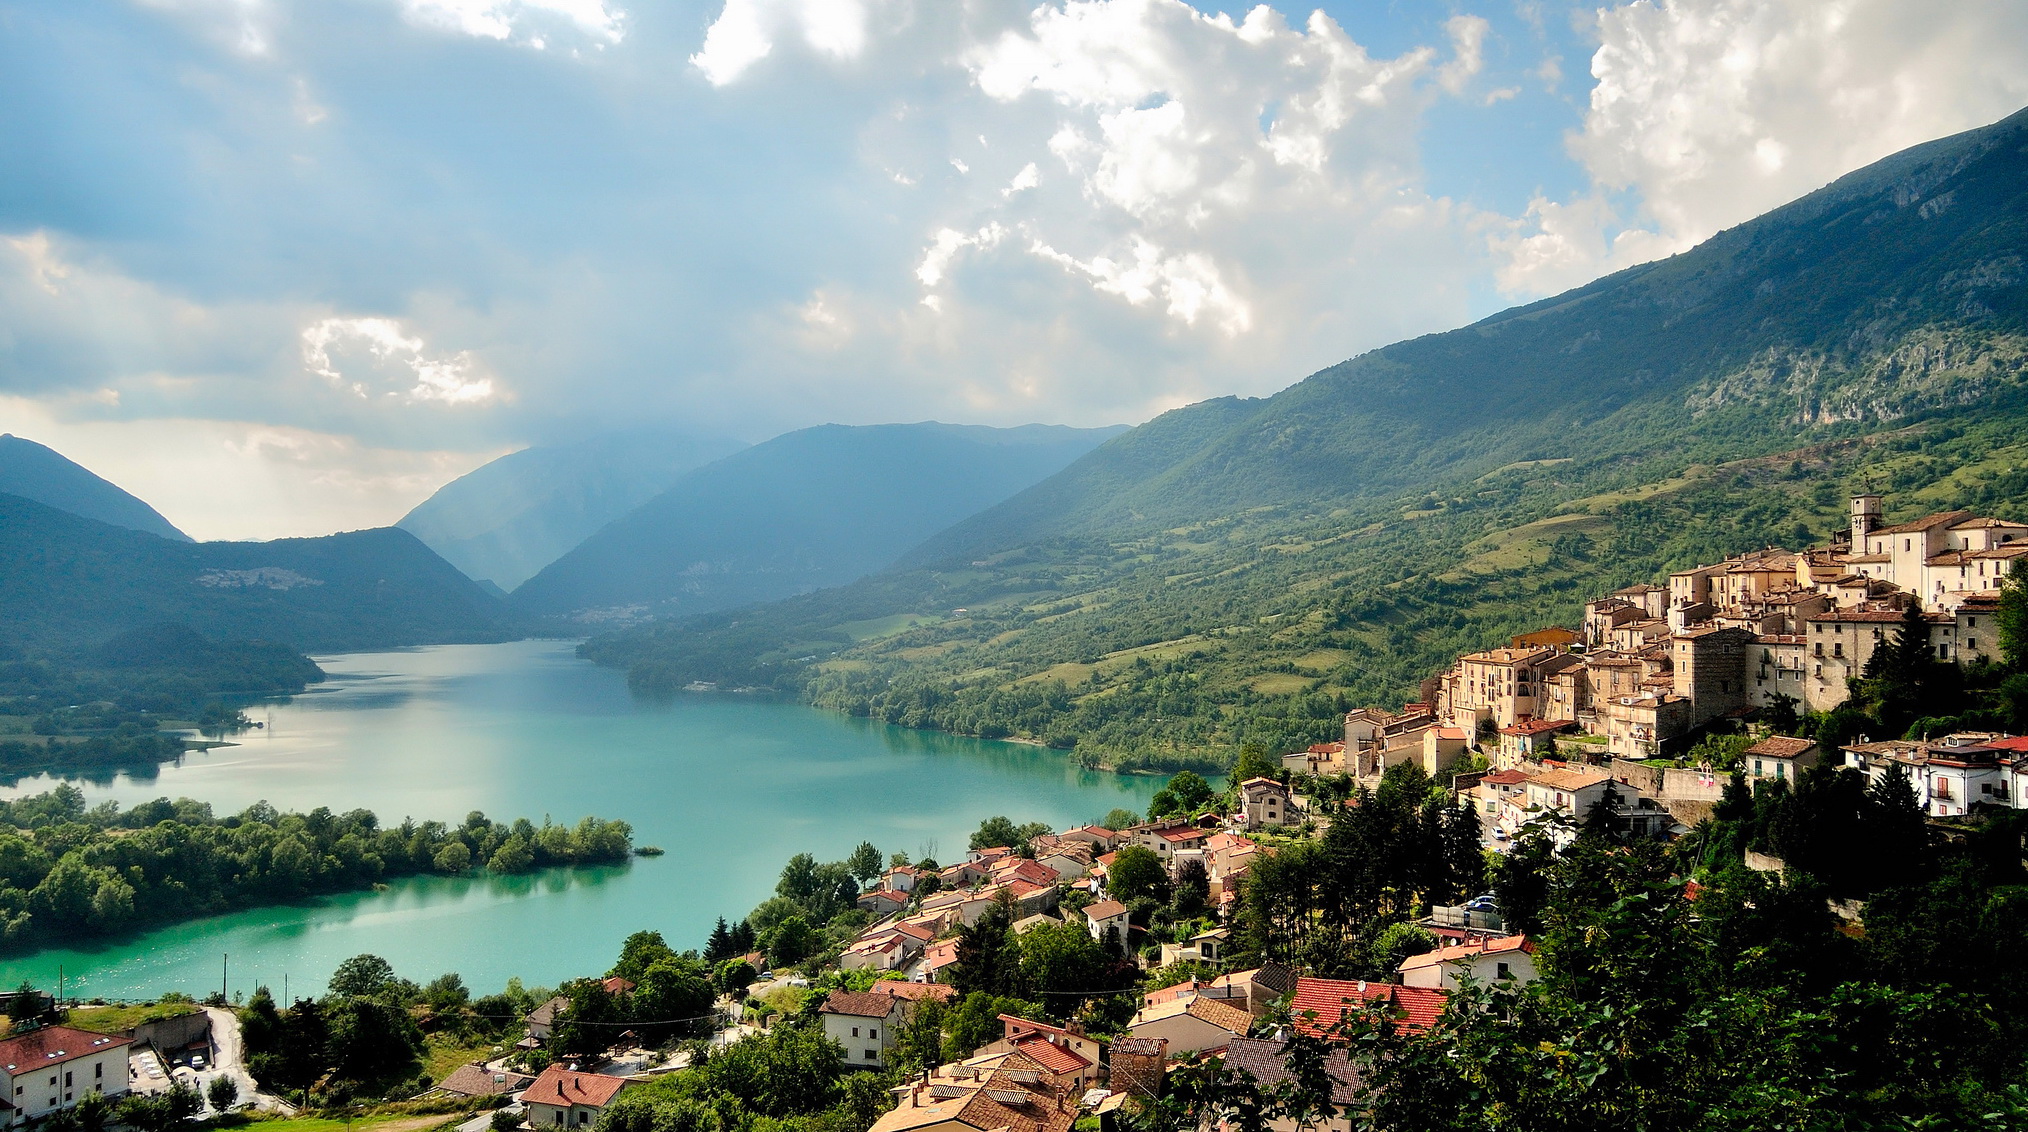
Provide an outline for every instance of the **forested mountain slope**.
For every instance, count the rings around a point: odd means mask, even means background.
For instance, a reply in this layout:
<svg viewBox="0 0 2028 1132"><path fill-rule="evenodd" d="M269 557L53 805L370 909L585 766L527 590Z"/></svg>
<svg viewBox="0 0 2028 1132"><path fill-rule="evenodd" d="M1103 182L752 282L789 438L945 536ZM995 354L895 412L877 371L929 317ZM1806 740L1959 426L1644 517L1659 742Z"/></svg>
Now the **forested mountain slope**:
<svg viewBox="0 0 2028 1132"><path fill-rule="evenodd" d="M604 526L665 490L684 473L742 449L743 443L726 437L652 430L607 434L572 444L533 447L505 455L445 485L397 523L475 580L485 580L509 592Z"/></svg>
<svg viewBox="0 0 2028 1132"><path fill-rule="evenodd" d="M826 425L785 434L687 474L662 494L598 532L513 593L513 606L530 614L563 615L585 620L723 609L841 584L890 565L903 548L1056 472L1120 430L1034 425L1008 429L928 423L866 426Z"/></svg>
<svg viewBox="0 0 2028 1132"><path fill-rule="evenodd" d="M1032 735L1115 765L1214 763L1246 737L1279 744L1329 736L1346 705L1405 696L1453 654L1576 612L1585 596L1681 565L1768 543L1819 541L1839 526L1848 489L1885 489L1895 515L1948 505L2028 514L2028 113L1990 127L1913 148L1676 256L1465 327L1372 351L1260 401L1217 400L1175 411L1114 440L1049 480L926 541L889 573L768 607L595 641L586 650L652 689L704 678L795 687L822 704L971 733Z"/></svg>
<svg viewBox="0 0 2028 1132"><path fill-rule="evenodd" d="M308 651L356 650L418 644L499 640L519 635L506 608L404 530L385 528L268 542L179 542L86 519L14 495L0 494L0 645L75 651L131 631L165 623L187 626L215 640L261 639Z"/></svg>
<svg viewBox="0 0 2028 1132"><path fill-rule="evenodd" d="M192 541L150 505L44 445L9 434L0 434L0 492L16 495L93 520L185 542Z"/></svg>

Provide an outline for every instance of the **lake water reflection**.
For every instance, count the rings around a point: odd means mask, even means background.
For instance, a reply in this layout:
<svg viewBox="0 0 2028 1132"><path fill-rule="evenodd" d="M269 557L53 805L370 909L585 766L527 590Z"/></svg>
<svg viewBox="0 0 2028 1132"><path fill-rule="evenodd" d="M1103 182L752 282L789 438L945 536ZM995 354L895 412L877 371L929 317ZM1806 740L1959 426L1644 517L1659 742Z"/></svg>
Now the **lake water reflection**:
<svg viewBox="0 0 2028 1132"><path fill-rule="evenodd" d="M456 822L474 808L498 819L575 821L586 814L629 821L637 844L659 845L668 853L620 867L517 877L415 878L372 892L211 918L90 949L55 949L0 963L0 983L54 986L61 965L67 987L87 996L138 997L176 988L196 995L219 987L225 952L233 991L264 982L300 993L317 990L339 960L361 952L381 954L418 982L451 969L483 993L514 975L541 984L605 968L626 933L652 927L680 948L699 945L717 915L737 916L769 893L782 862L798 850L835 860L865 838L882 850L955 857L980 819L995 813L1062 826L1096 819L1115 806L1142 809L1160 781L1081 771L1058 752L889 727L780 701L733 695L689 695L654 704L631 697L620 674L576 660L571 643L553 641L442 647L318 658L334 679L301 696L248 710L269 725L242 737L240 745L188 756L152 775L80 783L92 802L191 796L227 814L262 799L284 809L372 809L387 823L407 816ZM47 790L53 781L33 778L6 790L9 796Z"/></svg>

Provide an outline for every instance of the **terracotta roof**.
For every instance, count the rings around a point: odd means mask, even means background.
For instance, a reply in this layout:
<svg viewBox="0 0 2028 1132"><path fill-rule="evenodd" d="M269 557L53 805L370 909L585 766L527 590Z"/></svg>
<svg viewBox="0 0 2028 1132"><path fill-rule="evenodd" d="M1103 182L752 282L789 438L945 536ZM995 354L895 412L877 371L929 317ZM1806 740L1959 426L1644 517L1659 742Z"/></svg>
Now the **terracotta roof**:
<svg viewBox="0 0 2028 1132"><path fill-rule="evenodd" d="M1530 776L1521 770L1509 769L1486 775L1480 782L1498 785L1519 785L1529 781Z"/></svg>
<svg viewBox="0 0 2028 1132"><path fill-rule="evenodd" d="M819 1013L876 1018L885 1018L894 1008L896 996L884 993L834 991L829 994L824 1003L819 1009Z"/></svg>
<svg viewBox="0 0 2028 1132"><path fill-rule="evenodd" d="M1301 977L1297 981L1291 1009L1298 1031L1314 1036L1324 1035L1344 1018L1350 1003L1362 1001L1389 1004L1398 1024L1405 1031L1420 1032L1433 1026L1441 1013L1446 996L1442 991L1383 983Z"/></svg>
<svg viewBox="0 0 2028 1132"><path fill-rule="evenodd" d="M933 943L926 948L920 962L923 970L934 971L957 961L958 941L953 939Z"/></svg>
<svg viewBox="0 0 2028 1132"><path fill-rule="evenodd" d="M949 985L921 983L892 979L884 979L875 982L869 993L910 1001L936 1000L942 1002L949 1002L957 998L957 988Z"/></svg>
<svg viewBox="0 0 2028 1132"><path fill-rule="evenodd" d="M570 1003L567 997L555 996L538 1006L527 1018L527 1022L534 1025L551 1025L558 1015Z"/></svg>
<svg viewBox="0 0 2028 1132"><path fill-rule="evenodd" d="M62 1026L48 1026L0 1042L0 1062L10 1073L19 1068L52 1065L131 1044L131 1039Z"/></svg>
<svg viewBox="0 0 2028 1132"><path fill-rule="evenodd" d="M1110 919L1124 914L1128 911L1125 905L1115 900L1108 899L1091 904L1083 910L1088 919L1095 920Z"/></svg>
<svg viewBox="0 0 2028 1132"><path fill-rule="evenodd" d="M624 1078L574 1071L562 1065L551 1065L529 1086L523 1097L524 1103L544 1104L559 1107L574 1105L602 1107L609 1103L624 1087L632 1083Z"/></svg>
<svg viewBox="0 0 2028 1132"><path fill-rule="evenodd" d="M437 1086L446 1091L468 1096L486 1096L501 1095L521 1090L534 1079L526 1075L510 1071L494 1071L480 1064L460 1065Z"/></svg>
<svg viewBox="0 0 2028 1132"><path fill-rule="evenodd" d="M601 986L608 995L619 995L629 993L635 989L635 985L632 981L616 976L603 979Z"/></svg>
<svg viewBox="0 0 2028 1132"><path fill-rule="evenodd" d="M1285 1041L1239 1037L1229 1044L1224 1061L1226 1070L1247 1075L1262 1089L1273 1089L1284 1085L1293 1077L1288 1068ZM1334 1105L1349 1105L1357 1101L1361 1080L1359 1072L1351 1063L1346 1049L1333 1049L1326 1053L1322 1067L1331 1080L1331 1100Z"/></svg>
<svg viewBox="0 0 2028 1132"><path fill-rule="evenodd" d="M1514 935L1438 948L1430 952L1406 958L1397 967L1397 971L1406 972L1471 958L1480 955L1503 954L1520 951L1533 952L1534 946L1525 935Z"/></svg>
<svg viewBox="0 0 2028 1132"><path fill-rule="evenodd" d="M1136 1027L1183 1016L1193 1017L1236 1035L1244 1035L1252 1028L1253 1018L1248 1011L1235 1007L1224 1001L1199 995L1195 997L1176 997L1146 1005L1136 1015L1129 1026Z"/></svg>
<svg viewBox="0 0 2028 1132"><path fill-rule="evenodd" d="M1156 835L1166 841L1177 842L1199 839L1205 836L1207 832L1190 825L1159 831Z"/></svg>
<svg viewBox="0 0 2028 1132"><path fill-rule="evenodd" d="M1499 729L1502 734L1521 736L1530 736L1567 729L1577 726L1573 720L1521 720L1515 724Z"/></svg>
<svg viewBox="0 0 2028 1132"><path fill-rule="evenodd" d="M1868 534L1873 535L1888 535L1924 532L1940 526L1951 526L1972 516L1972 512L1964 509L1932 514L1908 523L1877 529Z"/></svg>
<svg viewBox="0 0 2028 1132"><path fill-rule="evenodd" d="M1032 1058L1054 1074L1080 1073L1092 1067L1092 1062L1075 1051L1052 1043L1045 1036L1031 1035L1012 1041L1014 1049Z"/></svg>
<svg viewBox="0 0 2028 1132"><path fill-rule="evenodd" d="M1610 779L1608 772L1595 768L1571 768L1547 771L1531 777L1531 783L1552 789L1572 791L1586 788Z"/></svg>
<svg viewBox="0 0 2028 1132"><path fill-rule="evenodd" d="M1747 755L1757 755L1780 758L1796 758L1814 748L1816 744L1813 740L1779 736L1771 736L1760 741L1747 748L1743 753Z"/></svg>

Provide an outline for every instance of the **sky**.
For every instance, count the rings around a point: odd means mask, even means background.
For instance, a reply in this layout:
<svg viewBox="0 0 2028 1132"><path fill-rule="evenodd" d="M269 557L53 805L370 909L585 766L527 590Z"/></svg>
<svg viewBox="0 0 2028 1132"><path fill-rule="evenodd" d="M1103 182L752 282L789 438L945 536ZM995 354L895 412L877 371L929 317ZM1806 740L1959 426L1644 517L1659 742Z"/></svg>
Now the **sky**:
<svg viewBox="0 0 2028 1132"><path fill-rule="evenodd" d="M1538 0L1234 5L1162 0L0 0L0 429L47 443L152 503L197 538L268 538L389 524L447 480L515 448L649 426L759 439L823 422L1133 423L1210 396L1268 394L1358 352L1464 323L1681 249L1905 146L1981 125L2028 105L2028 5L2014 0L1670 0L1578 5Z"/></svg>

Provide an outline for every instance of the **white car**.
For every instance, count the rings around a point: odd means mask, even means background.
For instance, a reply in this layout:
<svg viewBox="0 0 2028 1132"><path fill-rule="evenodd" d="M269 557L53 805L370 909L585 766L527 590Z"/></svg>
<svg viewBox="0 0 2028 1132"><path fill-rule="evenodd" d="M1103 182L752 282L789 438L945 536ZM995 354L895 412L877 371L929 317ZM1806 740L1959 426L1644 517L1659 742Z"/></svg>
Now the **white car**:
<svg viewBox="0 0 2028 1132"><path fill-rule="evenodd" d="M192 1054L190 1060L190 1064L193 1069L201 1070L206 1067L206 1058L202 1053Z"/></svg>

